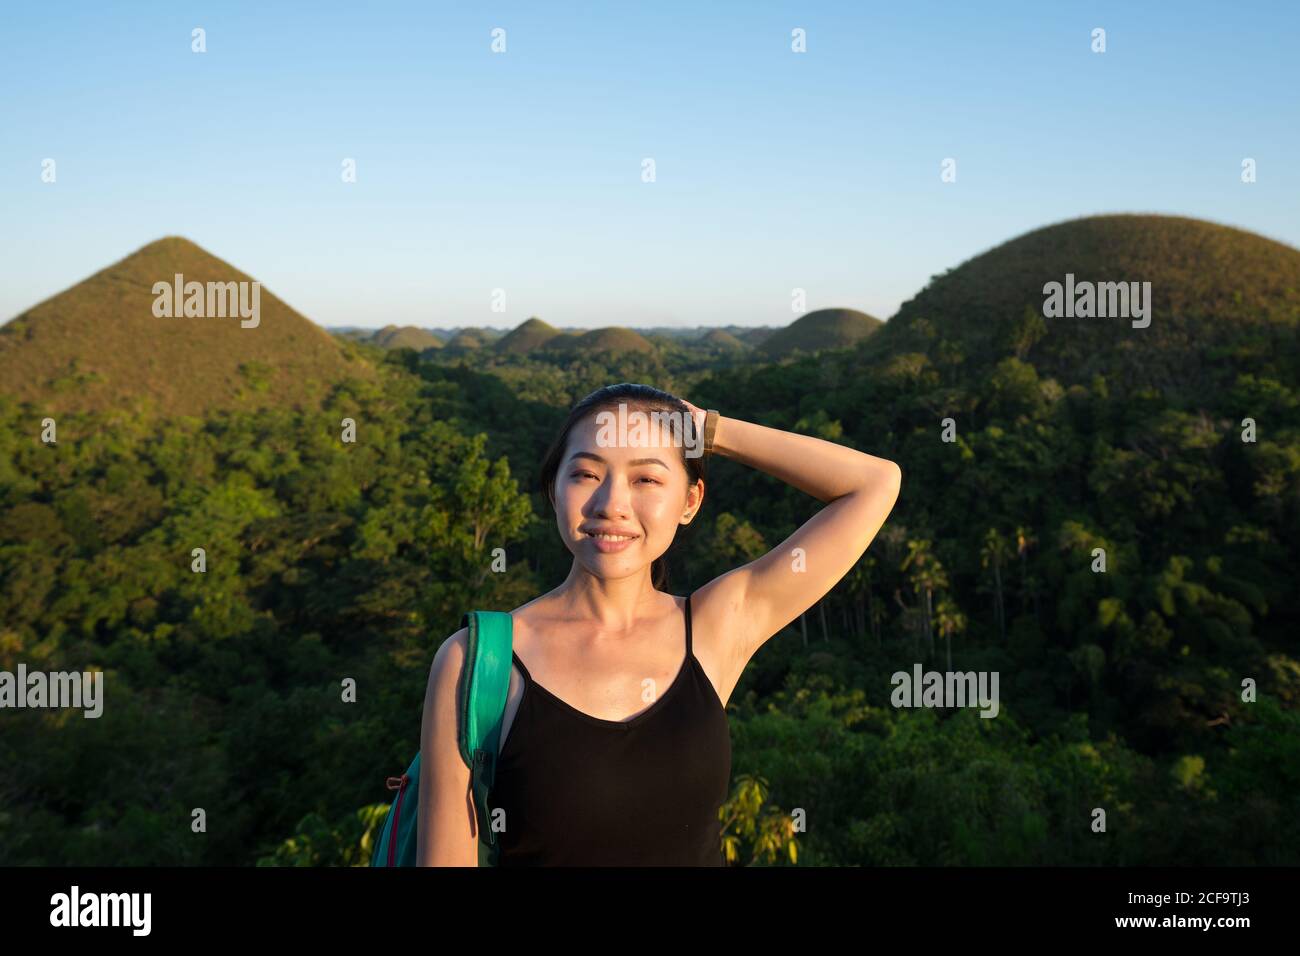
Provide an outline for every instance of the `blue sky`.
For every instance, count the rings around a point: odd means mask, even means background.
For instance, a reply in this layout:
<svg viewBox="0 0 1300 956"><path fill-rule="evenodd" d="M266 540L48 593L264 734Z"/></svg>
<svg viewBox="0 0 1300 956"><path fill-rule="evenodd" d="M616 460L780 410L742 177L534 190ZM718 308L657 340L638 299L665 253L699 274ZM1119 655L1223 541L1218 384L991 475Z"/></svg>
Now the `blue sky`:
<svg viewBox="0 0 1300 956"><path fill-rule="evenodd" d="M808 309L845 305L887 318L934 274L1036 226L1102 212L1156 212L1209 218L1300 246L1300 3L604 3L42 3L6 6L0 31L5 93L0 98L0 322L163 235L184 235L252 275L321 325L513 326L535 314L558 326L788 324L792 288L806 289ZM1257 160L1258 182L1240 183L1242 158ZM807 53L791 53L791 29L807 30ZM940 162L956 158L957 182L940 182ZM191 53L192 28L206 30L207 53ZM1092 28L1106 29L1106 53L1091 52ZM343 158L356 159L357 183L341 182ZM56 160L57 182L40 182L44 158ZM491 52L492 29L506 30L506 53ZM640 181L644 157L656 161L656 183ZM505 313L490 310L495 288L505 289Z"/></svg>

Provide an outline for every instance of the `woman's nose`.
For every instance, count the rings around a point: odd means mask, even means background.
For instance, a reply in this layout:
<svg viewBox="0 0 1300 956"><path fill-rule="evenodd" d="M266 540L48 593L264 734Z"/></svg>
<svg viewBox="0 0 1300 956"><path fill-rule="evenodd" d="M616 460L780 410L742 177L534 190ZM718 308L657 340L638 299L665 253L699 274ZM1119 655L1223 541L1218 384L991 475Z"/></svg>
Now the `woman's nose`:
<svg viewBox="0 0 1300 956"><path fill-rule="evenodd" d="M607 479L598 490L593 500L594 509L603 516L607 517L616 516L620 518L626 518L630 510L628 499L629 492L625 485L620 485L616 479Z"/></svg>

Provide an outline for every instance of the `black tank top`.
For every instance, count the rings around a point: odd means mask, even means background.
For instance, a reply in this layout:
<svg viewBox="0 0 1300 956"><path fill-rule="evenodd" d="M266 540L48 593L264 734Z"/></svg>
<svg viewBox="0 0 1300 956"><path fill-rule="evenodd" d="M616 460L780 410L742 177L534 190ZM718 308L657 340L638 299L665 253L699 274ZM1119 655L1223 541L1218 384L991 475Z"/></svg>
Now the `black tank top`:
<svg viewBox="0 0 1300 956"><path fill-rule="evenodd" d="M690 596L685 603L685 659L671 685L647 708L625 722L606 720L581 712L533 681L521 659L513 656L526 685L498 763L489 806L506 811L498 866L607 866L723 866L719 810L727 795L731 765L730 730L724 707L692 649Z"/></svg>

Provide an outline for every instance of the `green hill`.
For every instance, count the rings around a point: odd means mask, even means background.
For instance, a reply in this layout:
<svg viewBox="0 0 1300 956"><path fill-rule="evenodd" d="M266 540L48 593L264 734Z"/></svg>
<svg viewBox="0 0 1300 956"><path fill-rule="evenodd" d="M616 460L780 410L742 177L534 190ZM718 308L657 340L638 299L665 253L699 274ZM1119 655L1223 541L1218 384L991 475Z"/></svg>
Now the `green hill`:
<svg viewBox="0 0 1300 956"><path fill-rule="evenodd" d="M756 347L765 342L780 330L764 326L749 329L736 333L737 337L743 342L751 346Z"/></svg>
<svg viewBox="0 0 1300 956"><path fill-rule="evenodd" d="M374 334L375 329L352 326L333 326L329 327L324 327L329 334L352 341L357 341L362 342L370 340Z"/></svg>
<svg viewBox="0 0 1300 956"><path fill-rule="evenodd" d="M446 344L447 349L460 350L478 349L490 344L492 340L480 329L463 329L455 334Z"/></svg>
<svg viewBox="0 0 1300 956"><path fill-rule="evenodd" d="M432 348L442 348L444 344L443 340L431 332L414 326L399 326L389 325L375 332L370 341L384 348L398 348L405 347L421 351Z"/></svg>
<svg viewBox="0 0 1300 956"><path fill-rule="evenodd" d="M748 350L749 346L734 335L722 329L713 329L700 338L701 343L707 347L728 352L743 352Z"/></svg>
<svg viewBox="0 0 1300 956"><path fill-rule="evenodd" d="M14 318L0 329L0 377L6 395L35 403L41 412L100 411L136 404L163 415L198 415L217 407L314 406L332 385L348 377L372 378L375 370L343 343L286 305L263 286L260 290L258 325L244 328L239 317L156 317L154 285L182 274L185 282L252 282L251 278L182 237L168 237L156 241Z"/></svg>
<svg viewBox="0 0 1300 956"><path fill-rule="evenodd" d="M1153 387L1163 392L1193 394L1211 385L1215 364L1236 350L1275 355L1291 364L1293 382L1298 378L1296 333L1300 312L1300 250L1249 232L1196 219L1170 216L1125 214L1080 218L1037 229L1000 245L935 278L911 300L863 347L866 358L916 352L938 359L937 341L948 342L948 361L962 356L968 373L982 374L1008 355L1016 355L1063 384L1086 384L1099 373L1117 388ZM1130 318L1043 317L1046 283L1065 283L1067 272L1079 283L1150 282L1151 318L1147 328L1134 328Z"/></svg>
<svg viewBox="0 0 1300 956"><path fill-rule="evenodd" d="M607 327L588 331L579 335L563 333L552 338L545 343L544 348L547 352L581 352L585 353L608 352L637 352L648 353L656 351L656 346L637 332L621 327Z"/></svg>
<svg viewBox="0 0 1300 956"><path fill-rule="evenodd" d="M541 346L554 337L561 334L558 329L535 317L532 317L509 332L495 343L494 348L501 354L525 354Z"/></svg>
<svg viewBox="0 0 1300 956"><path fill-rule="evenodd" d="M850 346L874 333L882 324L880 320L859 311L848 309L823 309L808 313L761 341L757 350L773 359L790 354L797 349L809 352Z"/></svg>

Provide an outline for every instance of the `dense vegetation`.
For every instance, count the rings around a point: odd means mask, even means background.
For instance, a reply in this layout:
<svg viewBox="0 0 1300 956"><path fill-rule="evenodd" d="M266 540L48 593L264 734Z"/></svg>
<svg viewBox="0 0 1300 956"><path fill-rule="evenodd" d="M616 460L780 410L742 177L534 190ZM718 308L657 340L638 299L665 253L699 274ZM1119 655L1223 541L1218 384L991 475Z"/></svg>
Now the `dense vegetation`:
<svg viewBox="0 0 1300 956"><path fill-rule="evenodd" d="M975 361L961 326L938 314L911 318L907 351L877 352L887 327L857 346L778 364L667 370L661 356L589 357L569 363L521 355L424 362L412 350L357 347L379 376L339 384L319 410L221 410L202 419L103 413L59 416L57 446L39 442L41 410L0 397L0 669L106 670L105 713L14 710L0 719L0 864L361 864L390 795L382 785L418 749L420 708L430 657L469 607L511 608L558 584L569 564L535 482L541 455L573 400L610 381L648 381L726 415L819 436L899 461L905 478L897 508L868 553L825 599L758 652L732 698L733 794L724 809L728 852L738 864L1294 864L1300 861L1300 664L1296 650L1300 524L1300 402L1293 354L1270 347L1272 332L1248 323L1214 356L1216 388L1199 394L1113 386L1104 373L1059 382L1013 341L993 339ZM729 460L712 461L703 519L675 546L670 591L680 595L777 544L820 506L811 498ZM1001 713L892 708L890 675L920 660L929 668L999 672ZM340 441L342 418L356 420L356 443ZM191 832L193 809L205 809L207 833ZM505 573L490 570L495 547L509 556ZM1256 421L1258 441L1242 441L1244 417ZM191 571L192 549L202 547L208 570ZM1244 679L1258 683L1258 700L1242 701ZM356 680L356 702L342 701L344 679ZM793 812L806 814L807 832L791 833ZM1094 809L1106 810L1106 832L1093 832ZM1055 355L1049 328L1034 341ZM1281 308L1271 325L1297 321Z"/></svg>

